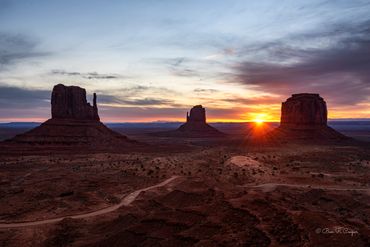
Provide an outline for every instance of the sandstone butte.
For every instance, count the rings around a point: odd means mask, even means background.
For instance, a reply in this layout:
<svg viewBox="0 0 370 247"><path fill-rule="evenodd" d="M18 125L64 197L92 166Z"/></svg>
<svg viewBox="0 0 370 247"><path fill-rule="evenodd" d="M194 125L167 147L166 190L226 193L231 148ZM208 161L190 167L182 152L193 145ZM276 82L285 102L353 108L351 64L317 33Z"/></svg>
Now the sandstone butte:
<svg viewBox="0 0 370 247"><path fill-rule="evenodd" d="M223 135L223 133L206 123L206 112L205 108L202 107L202 105L195 105L190 111L190 115L187 111L186 120L187 121L176 130L184 133L188 133L192 135L207 136L218 136Z"/></svg>
<svg viewBox="0 0 370 247"><path fill-rule="evenodd" d="M75 86L69 86L69 87L59 84L54 86L51 97L51 111L52 119L65 119L84 120L99 121L100 119L98 113L96 94L93 94L93 106L88 103L86 99L86 90L82 88Z"/></svg>
<svg viewBox="0 0 370 247"><path fill-rule="evenodd" d="M187 111L186 118L186 122L177 129L169 131L165 131L152 133L150 134L154 136L169 137L191 138L214 137L221 137L226 135L215 128L206 123L206 110L201 105L197 105L192 107L189 114Z"/></svg>
<svg viewBox="0 0 370 247"><path fill-rule="evenodd" d="M115 147L128 146L136 143L125 136L113 131L100 122L100 118L98 114L97 97L95 93L94 94L92 107L86 100L86 90L77 86L66 86L59 84L53 87L51 98L51 118L37 127L23 134L18 135L7 141L8 143L25 144L32 145L71 146L100 147L104 146L109 147Z"/></svg>
<svg viewBox="0 0 370 247"><path fill-rule="evenodd" d="M311 140L335 140L346 139L348 138L336 131L327 125L327 116L328 112L326 103L322 97L318 94L306 93L301 93L299 94L294 94L284 102L282 104L280 126L269 133L269 136L274 139L286 140L293 139L310 141Z"/></svg>

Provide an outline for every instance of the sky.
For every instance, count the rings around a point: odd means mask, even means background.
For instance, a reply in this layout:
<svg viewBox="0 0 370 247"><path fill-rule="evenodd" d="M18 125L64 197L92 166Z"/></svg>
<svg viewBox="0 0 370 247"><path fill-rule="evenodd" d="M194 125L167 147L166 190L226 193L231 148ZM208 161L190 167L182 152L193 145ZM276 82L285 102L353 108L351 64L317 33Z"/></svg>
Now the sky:
<svg viewBox="0 0 370 247"><path fill-rule="evenodd" d="M202 104L206 108L208 121L244 122L259 119L267 121L279 121L281 104L294 93L318 93L326 100L330 119L370 118L370 0L344 0L329 1L319 0L293 0L289 1L261 0L201 0L137 0L133 1L57 0L0 0L0 122L19 121L43 121L50 118L50 97L53 86L59 83L86 88L90 100L93 92L97 93L100 118L105 122L185 121L186 112L194 105Z"/></svg>

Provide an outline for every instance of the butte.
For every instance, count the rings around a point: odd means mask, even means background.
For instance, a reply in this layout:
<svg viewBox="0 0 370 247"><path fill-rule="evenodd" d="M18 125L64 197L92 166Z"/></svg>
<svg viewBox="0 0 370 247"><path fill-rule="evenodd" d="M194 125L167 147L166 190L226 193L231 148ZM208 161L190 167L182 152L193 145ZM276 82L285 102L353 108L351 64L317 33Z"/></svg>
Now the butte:
<svg viewBox="0 0 370 247"><path fill-rule="evenodd" d="M41 146L54 146L74 147L76 146L89 148L102 147L110 148L123 147L127 147L137 142L129 139L125 136L113 131L107 127L101 122L98 114L97 99L95 92L94 94L92 107L86 100L86 90L77 86L66 86L59 84L53 87L51 98L51 118L37 127L23 134L18 135L4 143L11 144L25 145L34 147Z"/></svg>
<svg viewBox="0 0 370 247"><path fill-rule="evenodd" d="M221 137L226 135L215 128L209 125L206 121L206 109L201 106L203 105L197 105L190 109L190 114L188 111L186 117L186 122L177 129L172 131L169 131L153 133L153 135L161 136L178 137L188 137L192 138L201 137Z"/></svg>
<svg viewBox="0 0 370 247"><path fill-rule="evenodd" d="M306 93L302 93L298 94L294 94L284 102L282 104L280 126L270 132L268 136L274 140L279 140L283 141L290 140L317 141L340 140L347 139L349 138L333 129L327 125L327 108L326 103L322 97L318 94Z"/></svg>

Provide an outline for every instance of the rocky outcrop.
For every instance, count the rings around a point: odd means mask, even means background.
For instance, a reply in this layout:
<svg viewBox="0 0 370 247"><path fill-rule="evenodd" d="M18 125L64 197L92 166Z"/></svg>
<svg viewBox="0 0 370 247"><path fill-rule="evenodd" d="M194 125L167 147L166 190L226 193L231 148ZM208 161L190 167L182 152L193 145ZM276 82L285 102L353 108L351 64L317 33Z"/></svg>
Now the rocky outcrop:
<svg viewBox="0 0 370 247"><path fill-rule="evenodd" d="M222 134L222 133L213 127L206 123L206 112L205 108L202 107L202 105L196 105L190 110L190 114L187 113L186 119L186 123L185 123L178 128L178 131L188 133L189 135L198 136L207 136L218 135Z"/></svg>
<svg viewBox="0 0 370 247"><path fill-rule="evenodd" d="M302 93L300 94L294 94L284 102L282 103L281 114L281 120L280 125L289 128L315 128L318 126L327 126L327 111L326 102L317 94Z"/></svg>
<svg viewBox="0 0 370 247"><path fill-rule="evenodd" d="M280 126L272 131L268 135L273 139L282 141L289 140L321 141L332 140L347 139L345 136L331 128L327 124L327 108L326 103L322 97L319 94L305 93L294 94L284 102L282 103L281 114L281 119Z"/></svg>
<svg viewBox="0 0 370 247"><path fill-rule="evenodd" d="M186 122L199 122L206 123L206 117L205 108L204 108L200 105L196 105L190 111L190 116L188 111L187 113L186 120Z"/></svg>
<svg viewBox="0 0 370 247"><path fill-rule="evenodd" d="M87 120L98 121L100 120L97 107L96 100L96 95L94 92L93 105L92 107L86 100L86 90L82 88L75 86L65 86L61 84L57 84L53 89L51 99L51 111L53 119L66 119Z"/></svg>
<svg viewBox="0 0 370 247"><path fill-rule="evenodd" d="M170 131L166 131L162 132L153 133L151 134L157 136L176 137L192 138L205 137L220 137L226 135L215 128L206 123L206 110L202 105L197 105L190 109L190 115L188 111L186 114L186 123L182 124L178 129Z"/></svg>
<svg viewBox="0 0 370 247"><path fill-rule="evenodd" d="M66 86L59 84L53 87L51 98L52 114L52 118L43 123L39 126L23 134L19 135L8 141L10 143L22 144L34 146L54 146L73 147L77 146L91 148L97 148L101 147L108 148L115 148L131 146L135 141L130 140L125 136L113 131L100 122L98 111L96 94L94 94L93 103L93 107L86 101L86 93L85 89L75 86Z"/></svg>
<svg viewBox="0 0 370 247"><path fill-rule="evenodd" d="M178 129L170 131L166 131L151 133L151 135L165 137L180 137L187 138L216 137L220 137L226 135L215 128L206 123L206 110L200 105L195 105L190 111L190 115L187 111L186 118L186 122L179 127Z"/></svg>

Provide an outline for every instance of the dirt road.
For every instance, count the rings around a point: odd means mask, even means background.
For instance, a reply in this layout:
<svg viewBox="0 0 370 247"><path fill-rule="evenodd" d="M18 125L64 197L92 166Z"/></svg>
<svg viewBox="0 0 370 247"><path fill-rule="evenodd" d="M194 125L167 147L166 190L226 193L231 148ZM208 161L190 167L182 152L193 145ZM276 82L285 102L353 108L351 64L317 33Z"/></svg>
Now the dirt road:
<svg viewBox="0 0 370 247"><path fill-rule="evenodd" d="M123 206L127 206L131 204L137 197L141 192L147 191L156 188L164 186L168 184L174 180L178 178L178 176L173 176L158 184L141 189L135 191L122 198L118 204L101 209L92 212L74 215L64 216L56 218L42 220L25 222L2 223L0 223L0 229L9 228L16 228L34 226L46 224L55 223L60 221L66 218L80 219L102 215L114 211Z"/></svg>

